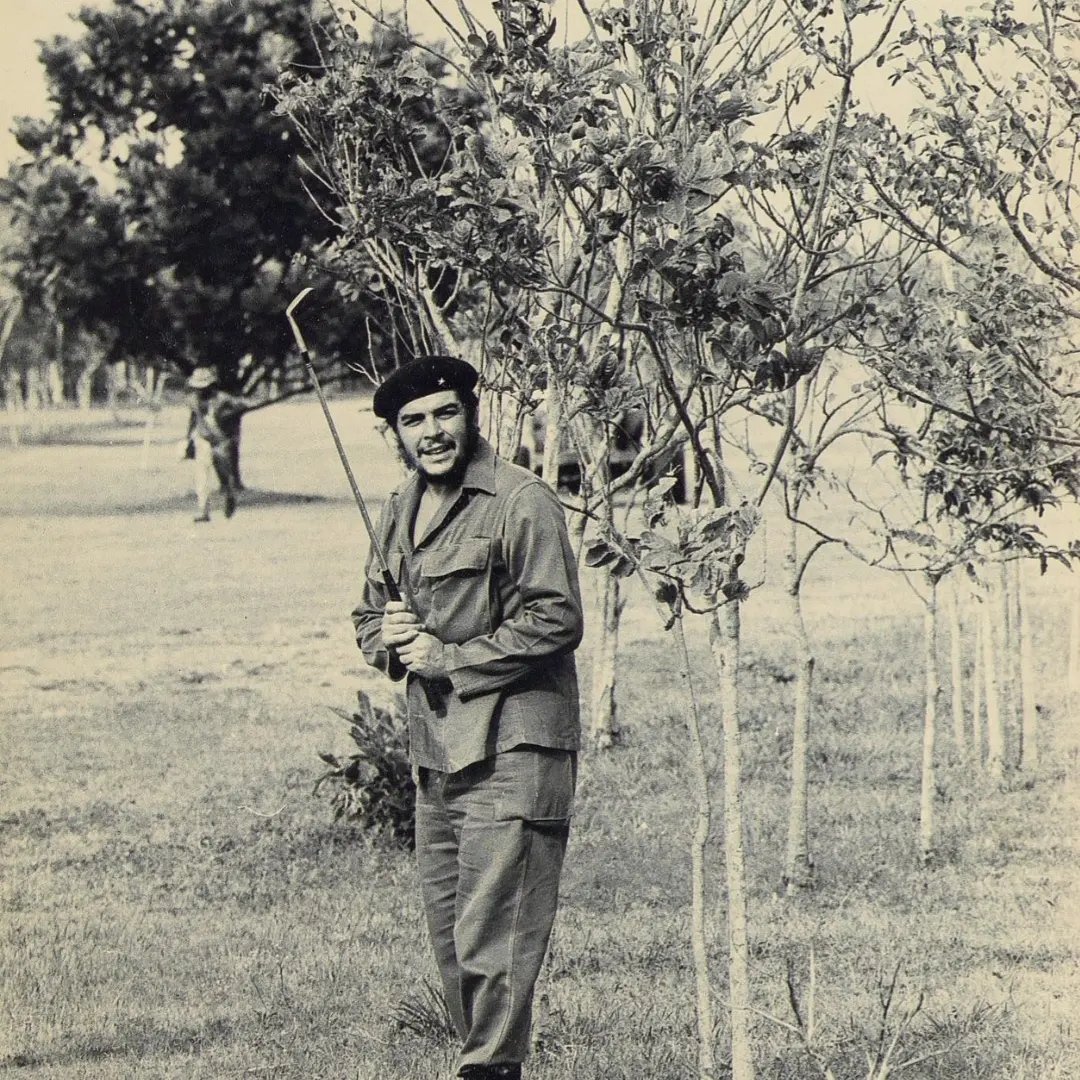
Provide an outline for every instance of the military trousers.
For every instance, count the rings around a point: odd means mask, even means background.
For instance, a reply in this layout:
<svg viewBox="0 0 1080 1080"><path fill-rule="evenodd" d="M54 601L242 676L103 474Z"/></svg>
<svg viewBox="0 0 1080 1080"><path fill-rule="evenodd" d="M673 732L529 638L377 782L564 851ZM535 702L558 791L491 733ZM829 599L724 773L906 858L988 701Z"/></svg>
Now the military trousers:
<svg viewBox="0 0 1080 1080"><path fill-rule="evenodd" d="M523 745L449 774L420 768L417 789L416 836L417 858L425 912L448 1007L461 1040L460 1066L524 1061L530 1047L533 992L549 942L558 901L559 882L568 839L576 775L576 753Z"/></svg>
<svg viewBox="0 0 1080 1080"><path fill-rule="evenodd" d="M237 488L229 444L215 446L196 434L193 439L194 445L195 492L197 506L200 514L204 516L208 515L211 495L218 485L226 492L226 506L235 501Z"/></svg>

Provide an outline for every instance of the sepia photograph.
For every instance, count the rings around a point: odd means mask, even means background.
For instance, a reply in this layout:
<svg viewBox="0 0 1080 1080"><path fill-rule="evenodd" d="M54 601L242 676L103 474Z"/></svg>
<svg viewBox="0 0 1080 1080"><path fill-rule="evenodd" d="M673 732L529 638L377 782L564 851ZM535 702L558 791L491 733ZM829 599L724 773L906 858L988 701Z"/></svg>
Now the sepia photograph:
<svg viewBox="0 0 1080 1080"><path fill-rule="evenodd" d="M0 598L0 1076L33 1080L1078 1080L1080 1054L1080 0L0 0Z"/></svg>

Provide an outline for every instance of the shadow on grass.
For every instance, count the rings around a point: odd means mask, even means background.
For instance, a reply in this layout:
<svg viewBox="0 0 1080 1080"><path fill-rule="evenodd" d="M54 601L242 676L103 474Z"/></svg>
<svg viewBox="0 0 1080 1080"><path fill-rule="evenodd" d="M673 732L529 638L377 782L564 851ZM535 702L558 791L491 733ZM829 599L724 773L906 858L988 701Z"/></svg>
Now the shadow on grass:
<svg viewBox="0 0 1080 1080"><path fill-rule="evenodd" d="M131 502L103 501L92 489L65 494L51 493L47 499L21 500L15 505L0 505L0 512L10 517L29 516L70 518L178 515L188 519L195 511L194 494L174 493L160 496L134 497ZM247 489L240 494L237 515L256 510L286 509L314 505L345 505L351 501L347 495L335 497L297 492L280 492L257 489ZM216 492L212 497L210 511L213 519L224 521L223 497Z"/></svg>
<svg viewBox="0 0 1080 1080"><path fill-rule="evenodd" d="M247 489L240 495L240 509L271 508L286 506L317 504L328 504L351 501L347 496L333 497L301 493L293 493Z"/></svg>
<svg viewBox="0 0 1080 1080"><path fill-rule="evenodd" d="M190 1052L210 1044L227 1044L243 1037L242 1026L235 1018L216 1018L199 1027L190 1027L174 1031L162 1030L148 1021L132 1020L118 1026L116 1031L108 1035L88 1035L52 1052L16 1053L0 1059L0 1070L75 1066L114 1059L135 1058Z"/></svg>
<svg viewBox="0 0 1080 1080"><path fill-rule="evenodd" d="M337 498L299 492L282 492L250 488L242 491L238 500L237 515L254 510L280 509L312 505L329 505L339 502L344 503L348 501L345 497ZM115 515L138 514L186 513L194 510L194 497L190 494L173 496L159 501L147 501L135 502L127 506L100 509L95 512ZM212 517L223 518L223 496L218 492L211 497L210 510Z"/></svg>

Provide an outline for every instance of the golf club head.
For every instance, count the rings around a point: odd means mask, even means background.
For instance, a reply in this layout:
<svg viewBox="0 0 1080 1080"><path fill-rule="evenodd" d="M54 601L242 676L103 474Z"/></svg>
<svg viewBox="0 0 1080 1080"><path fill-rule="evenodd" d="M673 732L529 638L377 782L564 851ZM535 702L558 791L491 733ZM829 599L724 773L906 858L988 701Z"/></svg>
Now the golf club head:
<svg viewBox="0 0 1080 1080"><path fill-rule="evenodd" d="M302 355L307 356L307 347L295 317L294 313L299 306L314 289L310 287L305 287L295 296L286 309L285 313L290 325L298 347Z"/></svg>
<svg viewBox="0 0 1080 1080"><path fill-rule="evenodd" d="M295 296L286 309L286 317L292 320L294 312L313 290L313 287L305 287Z"/></svg>

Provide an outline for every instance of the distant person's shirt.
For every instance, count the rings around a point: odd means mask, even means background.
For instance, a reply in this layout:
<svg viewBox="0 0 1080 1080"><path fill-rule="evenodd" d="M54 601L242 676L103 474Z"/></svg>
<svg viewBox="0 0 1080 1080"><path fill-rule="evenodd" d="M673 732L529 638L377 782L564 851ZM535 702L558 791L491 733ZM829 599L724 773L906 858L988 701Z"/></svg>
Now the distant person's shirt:
<svg viewBox="0 0 1080 1080"><path fill-rule="evenodd" d="M208 399L199 399L193 407L189 431L215 447L224 445L235 437L235 422L244 413L246 406L241 398L220 392Z"/></svg>

